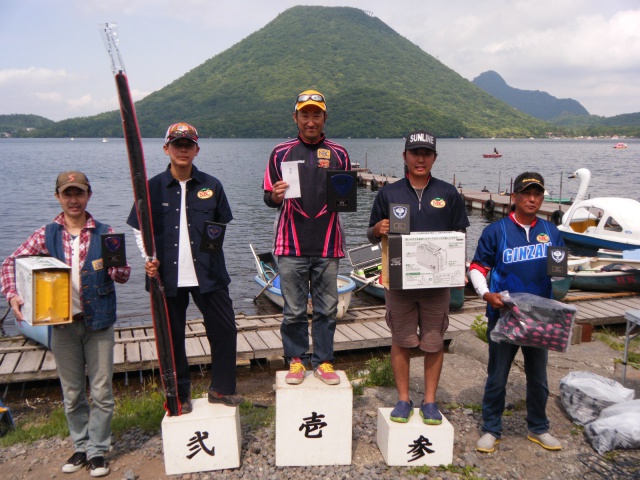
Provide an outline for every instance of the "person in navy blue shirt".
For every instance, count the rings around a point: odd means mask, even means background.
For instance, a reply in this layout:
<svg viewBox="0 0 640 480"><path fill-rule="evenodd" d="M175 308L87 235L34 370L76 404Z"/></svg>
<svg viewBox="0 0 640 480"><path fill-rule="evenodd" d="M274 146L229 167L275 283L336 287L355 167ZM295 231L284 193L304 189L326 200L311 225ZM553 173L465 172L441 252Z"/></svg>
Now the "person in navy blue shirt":
<svg viewBox="0 0 640 480"><path fill-rule="evenodd" d="M450 298L450 288L405 289L385 289L386 319L392 334L391 363L399 399L391 414L391 421L406 423L413 413L413 404L409 395L410 350L418 346L424 353L424 369L425 391L420 410L423 423L435 425L442 424L442 418L435 399L444 357L444 333L447 329ZM389 232L389 207L391 203L409 204L410 232L454 231L465 232L469 224L463 199L454 186L432 176L431 171L437 157L436 138L428 131L418 130L407 135L403 154L406 176L398 181L385 186L378 192L372 208L367 236L371 243L379 243L384 235Z"/></svg>
<svg viewBox="0 0 640 480"><path fill-rule="evenodd" d="M562 236L554 224L537 217L544 198L544 178L537 172L525 172L516 177L511 198L515 209L506 217L485 227L481 235L470 269L470 278L479 296L487 302L489 358L487 370L488 374L482 404L483 434L477 443L477 451L491 453L501 438L502 428L502 416L505 406L506 388L510 367L520 346L491 340L490 333L495 327L500 315L500 309L505 307L500 291L524 292L552 299L551 279L547 273L547 250L549 246L564 246ZM527 387L526 392L528 439L548 450L558 450L562 448L560 442L549 433L549 421L546 415L546 406L548 397L547 368L548 350L529 346L522 346ZM490 271L490 281L488 285L486 278Z"/></svg>
<svg viewBox="0 0 640 480"><path fill-rule="evenodd" d="M192 412L189 367L185 346L186 313L190 295L203 316L204 324L211 351L211 379L208 395L209 403L221 403L231 406L240 404L243 400L236 392L236 358L237 328L228 286L231 281L226 269L223 252L202 252L200 248L206 220L227 225L233 218L230 207L220 180L198 170L192 163L199 152L197 129L187 123L175 123L168 128L165 138L164 151L170 158L170 163L166 170L149 180L149 191L153 221L154 238L157 258L146 261L145 270L149 277L159 274L164 285L170 322L178 386L178 394L183 414ZM141 250L146 258L140 235L135 205L127 222L134 230Z"/></svg>

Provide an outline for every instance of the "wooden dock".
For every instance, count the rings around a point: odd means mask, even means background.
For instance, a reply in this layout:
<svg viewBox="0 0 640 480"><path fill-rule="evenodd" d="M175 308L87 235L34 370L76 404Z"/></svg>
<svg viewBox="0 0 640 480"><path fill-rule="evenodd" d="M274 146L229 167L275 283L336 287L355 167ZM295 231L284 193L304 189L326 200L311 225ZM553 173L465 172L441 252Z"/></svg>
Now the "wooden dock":
<svg viewBox="0 0 640 480"><path fill-rule="evenodd" d="M466 206L489 213L504 215L508 214L511 206L511 199L510 195L506 194L495 193L471 190L457 186L458 190L464 198ZM358 172L358 185L361 187L367 187L376 190L387 184L400 180L400 178L383 174L375 174L364 172ZM559 210L565 213L571 206L557 203L543 202L542 207L537 215L547 220L552 220L553 213Z"/></svg>
<svg viewBox="0 0 640 480"><path fill-rule="evenodd" d="M57 378L55 360L50 352L39 344L22 336L0 339L0 384L7 384ZM366 349L391 345L391 335L385 321L385 308L383 304L351 308L337 325L334 341L335 351ZM282 318L281 314L249 316L240 315L236 317L238 332L237 358L239 362L256 359L266 359L283 355L282 343L279 329ZM598 325L624 322L624 315L627 310L640 309L640 296L636 293L603 293L572 291L563 301L575 304L578 309L577 321ZM116 328L115 372L133 372L158 368L153 328L149 325ZM449 340L467 330L479 314L484 317L485 303L474 296L467 296L463 309L450 312L450 326L444 337ZM210 363L210 351L202 320L188 321L186 346L190 364L203 365Z"/></svg>

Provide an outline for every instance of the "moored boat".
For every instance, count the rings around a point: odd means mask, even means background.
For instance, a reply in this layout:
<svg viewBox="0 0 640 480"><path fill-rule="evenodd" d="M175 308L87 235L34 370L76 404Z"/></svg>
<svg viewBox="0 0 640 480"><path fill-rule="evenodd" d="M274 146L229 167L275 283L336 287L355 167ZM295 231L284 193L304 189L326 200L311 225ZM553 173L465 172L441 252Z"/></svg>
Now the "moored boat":
<svg viewBox="0 0 640 480"><path fill-rule="evenodd" d="M384 300L385 296L385 287L381 284L382 279L381 275L382 269L381 249L380 245L367 244L347 251L351 263L354 268L351 270L350 275L356 286L355 293L363 291L370 295ZM464 287L451 287L450 304L450 310L456 310L461 309L464 304Z"/></svg>
<svg viewBox="0 0 640 480"><path fill-rule="evenodd" d="M250 243L250 248L252 252L258 273L254 278L257 284L261 287L261 291L268 299L281 308L284 308L284 301L280 287L280 280L275 259L271 252L257 254ZM341 319L346 313L350 305L352 292L356 287L355 283L351 278L341 275L337 275L338 297L338 310L336 314L336 319ZM311 296L309 294L307 313L312 315L312 309Z"/></svg>
<svg viewBox="0 0 640 480"><path fill-rule="evenodd" d="M567 242L596 249L601 248L616 250L640 249L640 202L630 198L614 197L602 197L586 199L586 192L590 179L590 173L588 169L583 168L576 171L570 178L580 178L581 182L576 199L568 210L563 216L558 228Z"/></svg>
<svg viewBox="0 0 640 480"><path fill-rule="evenodd" d="M586 257L570 257L568 261L568 267L572 277L571 288L590 291L611 292L627 291L640 292L640 260L621 260L610 258Z"/></svg>
<svg viewBox="0 0 640 480"><path fill-rule="evenodd" d="M619 149L624 149L628 148L628 145L626 143L620 142L619 142L612 148Z"/></svg>

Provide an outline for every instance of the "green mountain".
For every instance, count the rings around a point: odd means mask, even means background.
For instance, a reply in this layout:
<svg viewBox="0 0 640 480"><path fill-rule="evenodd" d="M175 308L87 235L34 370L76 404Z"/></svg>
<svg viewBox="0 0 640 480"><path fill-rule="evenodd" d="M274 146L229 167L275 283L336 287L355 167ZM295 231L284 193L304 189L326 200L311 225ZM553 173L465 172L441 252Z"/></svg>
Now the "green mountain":
<svg viewBox="0 0 640 480"><path fill-rule="evenodd" d="M55 122L47 118L35 115L15 114L9 115L0 115L0 137L12 135L20 131L29 131L33 129L40 129L54 125Z"/></svg>
<svg viewBox="0 0 640 480"><path fill-rule="evenodd" d="M186 121L194 124L204 137L285 137L294 135L296 131L291 115L296 94L308 88L314 88L326 94L329 114L327 133L334 137L400 137L413 128L426 128L443 137L519 137L540 136L550 129L546 123L518 111L488 94L397 33L379 19L355 8L298 6L285 11L261 29L182 76L169 85L135 104L142 136L162 137L168 125L176 121ZM37 136L123 136L118 112L108 112L97 116L69 119L37 131ZM130 78L130 84L135 88L135 78Z"/></svg>
<svg viewBox="0 0 640 480"><path fill-rule="evenodd" d="M577 101L573 99L559 99L546 92L539 91L523 90L509 86L501 76L494 71L487 71L474 78L472 83L491 95L527 114L546 121L552 121L558 117L568 116L572 115L579 116L588 116L589 112Z"/></svg>

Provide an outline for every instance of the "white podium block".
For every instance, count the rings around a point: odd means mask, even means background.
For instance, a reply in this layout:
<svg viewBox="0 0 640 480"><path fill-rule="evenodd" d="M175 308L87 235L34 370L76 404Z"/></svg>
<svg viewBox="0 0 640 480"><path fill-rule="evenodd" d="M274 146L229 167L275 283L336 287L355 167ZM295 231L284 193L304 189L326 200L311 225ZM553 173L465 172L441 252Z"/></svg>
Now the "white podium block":
<svg viewBox="0 0 640 480"><path fill-rule="evenodd" d="M192 399L193 411L189 414L169 417L165 415L161 425L163 444L165 468L166 474L171 475L234 468L240 467L241 434L239 408L226 406L221 404L209 404L207 398Z"/></svg>
<svg viewBox="0 0 640 480"><path fill-rule="evenodd" d="M299 385L288 385L285 381L286 371L276 372L276 419L275 458L277 466L302 466L347 465L351 464L352 452L352 420L353 398L352 387L344 371L336 371L340 378L340 385L327 385L313 376L313 372L307 372L304 382Z"/></svg>
<svg viewBox="0 0 640 480"><path fill-rule="evenodd" d="M377 422L377 443L387 466L431 466L448 465L453 462L453 453L454 431L453 427L443 415L443 422L439 425L428 425L423 423L419 408L414 408L414 413L408 423L398 423L390 420L390 414L393 408L379 408Z"/></svg>

